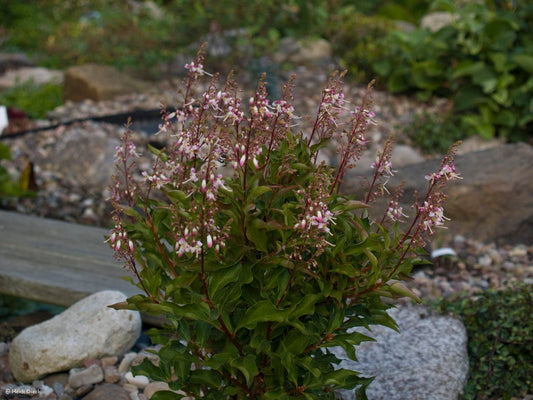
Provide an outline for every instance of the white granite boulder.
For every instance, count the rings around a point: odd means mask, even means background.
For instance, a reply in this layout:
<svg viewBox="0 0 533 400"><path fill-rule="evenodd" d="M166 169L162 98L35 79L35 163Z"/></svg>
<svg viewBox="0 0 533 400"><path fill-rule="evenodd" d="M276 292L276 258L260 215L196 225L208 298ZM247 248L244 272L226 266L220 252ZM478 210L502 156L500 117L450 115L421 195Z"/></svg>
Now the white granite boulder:
<svg viewBox="0 0 533 400"><path fill-rule="evenodd" d="M124 354L133 346L140 335L142 324L140 314L136 311L111 309L107 306L126 300L126 296L122 292L108 290L96 293L85 298L76 303L60 314L51 319L23 330L12 342L9 353L9 361L14 377L20 382L30 382L52 373L79 367L86 358L100 358L108 356L118 356Z"/></svg>
<svg viewBox="0 0 533 400"><path fill-rule="evenodd" d="M446 316L431 316L423 306L392 309L388 312L398 324L400 333L382 326L374 326L370 334L366 329L361 332L376 339L376 342L363 342L356 350L357 362L350 361L341 348L329 349L342 360L340 367L355 370L365 377L376 376L374 380L367 389L368 400L457 400L467 381L469 366L467 348L467 335L465 327L459 319ZM343 400L351 400L356 399L354 391L338 391Z"/></svg>

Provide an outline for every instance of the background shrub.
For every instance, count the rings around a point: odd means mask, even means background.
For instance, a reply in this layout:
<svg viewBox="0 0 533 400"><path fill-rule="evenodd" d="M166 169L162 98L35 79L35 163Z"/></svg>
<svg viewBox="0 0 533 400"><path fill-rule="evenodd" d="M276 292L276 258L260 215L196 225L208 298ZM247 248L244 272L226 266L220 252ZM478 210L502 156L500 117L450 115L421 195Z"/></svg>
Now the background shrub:
<svg viewBox="0 0 533 400"><path fill-rule="evenodd" d="M506 3L497 2L492 6L474 1L458 8L450 1L434 2L433 9L451 11L455 17L451 24L435 32L421 29L411 31L389 30L385 36L378 36L376 46L388 49L375 55L370 48L365 59L365 51L345 52L345 63L367 66L369 60L373 72L385 80L388 90L394 93L413 92L423 101L433 96L442 96L454 99L454 112L460 116L460 124L467 134L478 134L486 138L500 136L513 140L523 140L533 132L533 96L533 36L530 27L533 17L533 5L529 2L514 2L512 8ZM357 55L362 56L364 60L360 61L352 58Z"/></svg>
<svg viewBox="0 0 533 400"><path fill-rule="evenodd" d="M442 301L439 305L439 309L443 312L451 312L461 317L466 327L468 334L468 347L470 366L470 374L462 400L477 400L499 399L508 400L516 396L522 396L533 392L533 318L533 297L531 293L533 288L531 284L499 291L489 290L477 294L475 298L455 298Z"/></svg>

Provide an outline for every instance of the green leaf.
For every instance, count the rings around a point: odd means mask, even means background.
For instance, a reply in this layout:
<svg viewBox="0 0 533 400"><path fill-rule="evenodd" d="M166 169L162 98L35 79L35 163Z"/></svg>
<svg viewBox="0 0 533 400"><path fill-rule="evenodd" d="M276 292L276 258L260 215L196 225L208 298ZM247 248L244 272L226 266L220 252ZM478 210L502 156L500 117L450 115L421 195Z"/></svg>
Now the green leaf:
<svg viewBox="0 0 533 400"><path fill-rule="evenodd" d="M8 146L2 143L0 143L0 159L11 160L11 155L10 150Z"/></svg>
<svg viewBox="0 0 533 400"><path fill-rule="evenodd" d="M236 330L236 331L242 328L252 329L256 327L258 323L265 322L284 322L287 317L287 311L278 309L268 300L264 300L258 302L249 308L241 320Z"/></svg>
<svg viewBox="0 0 533 400"><path fill-rule="evenodd" d="M209 321L210 317L210 311L209 306L205 303L196 304L198 303L180 305L169 303L169 307L171 308L172 315L177 317L184 318L192 320L205 321Z"/></svg>
<svg viewBox="0 0 533 400"><path fill-rule="evenodd" d="M232 360L230 363L231 366L238 369L244 376L246 380L248 386L250 386L254 377L259 373L256 363L256 358L254 354L249 354L244 357L238 357Z"/></svg>
<svg viewBox="0 0 533 400"><path fill-rule="evenodd" d="M204 360L203 364L206 367L214 369L219 369L224 365L230 362L234 357L234 355L228 352L221 352L223 353L219 353L215 354L209 358Z"/></svg>
<svg viewBox="0 0 533 400"><path fill-rule="evenodd" d="M402 73L397 72L393 72L389 78L387 82L387 86L389 91L393 93L397 93L402 92L408 90L411 86L410 81L407 76Z"/></svg>
<svg viewBox="0 0 533 400"><path fill-rule="evenodd" d="M217 297L218 292L224 288L227 285L232 282L238 284L239 282L239 277L244 266L240 263L235 264L235 265L215 271L210 274L208 278L208 289L209 297L213 299L213 298Z"/></svg>
<svg viewBox="0 0 533 400"><path fill-rule="evenodd" d="M454 99L454 107L456 111L463 111L471 109L476 108L480 105L486 103L487 99L479 87L475 85L468 85L460 88L457 92Z"/></svg>
<svg viewBox="0 0 533 400"><path fill-rule="evenodd" d="M434 91L436 89L441 85L443 72L442 67L436 60L427 60L427 61L415 63L412 68L412 76L414 84L419 88L430 91Z"/></svg>
<svg viewBox="0 0 533 400"><path fill-rule="evenodd" d="M180 190L164 190L164 192L171 202L175 204L182 204L186 202L187 200L187 194L184 192Z"/></svg>
<svg viewBox="0 0 533 400"><path fill-rule="evenodd" d="M220 387L222 383L220 375L213 370L201 369L199 370L194 370L190 372L190 383L195 384L206 385L213 388Z"/></svg>
<svg viewBox="0 0 533 400"><path fill-rule="evenodd" d="M508 71L511 67L511 63L509 63L509 58L506 53L502 52L496 52L494 53L490 53L488 54L489 58L492 62L496 71L500 73L504 73Z"/></svg>
<svg viewBox="0 0 533 400"><path fill-rule="evenodd" d="M421 303L422 301L415 293L400 282L395 282L390 285L390 290L392 294L398 297L408 297L414 300L418 303Z"/></svg>
<svg viewBox="0 0 533 400"><path fill-rule="evenodd" d="M515 64L516 62L516 64L527 72L531 74L533 74L533 55L525 54L515 54L512 59Z"/></svg>
<svg viewBox="0 0 533 400"><path fill-rule="evenodd" d="M357 274L357 270L351 265L347 264L337 264L336 266L329 271L332 273L336 273L344 275L349 277L353 277Z"/></svg>
<svg viewBox="0 0 533 400"><path fill-rule="evenodd" d="M153 146L149 143L147 145L148 150L153 154L157 156L161 156L159 155L165 156L165 160L166 158L164 151Z"/></svg>
<svg viewBox="0 0 533 400"><path fill-rule="evenodd" d="M340 346L344 349L348 357L353 361L357 361L355 353L355 347L359 345L364 341L376 341L373 338L356 331L344 334L338 334L333 337L333 339L323 344L321 347L325 347Z"/></svg>
<svg viewBox="0 0 533 400"><path fill-rule="evenodd" d="M247 226L247 238L256 246L257 250L264 252L268 252L267 243L267 236L265 232L262 228L262 220L254 218Z"/></svg>
<svg viewBox="0 0 533 400"><path fill-rule="evenodd" d="M171 379L170 371L165 372L162 367L156 366L147 358L145 358L140 365L132 367L132 371L134 375L142 375L147 376L154 380L161 381L166 381Z"/></svg>
<svg viewBox="0 0 533 400"><path fill-rule="evenodd" d="M346 201L341 203L335 206L332 211L334 214L339 211L351 211L356 209L371 208L372 206L362 201L354 200L348 200Z"/></svg>
<svg viewBox="0 0 533 400"><path fill-rule="evenodd" d="M307 294L299 303L294 306L292 311L289 315L289 318L293 319L297 319L304 315L309 315L314 313L315 306L318 302L322 300L322 295L312 294Z"/></svg>
<svg viewBox="0 0 533 400"><path fill-rule="evenodd" d="M266 186L258 186L253 188L248 192L247 199L248 203L252 203L256 198L272 190L270 187Z"/></svg>
<svg viewBox="0 0 533 400"><path fill-rule="evenodd" d="M171 391L167 390L162 390L154 393L150 398L150 400L175 400L184 398L187 395L181 395Z"/></svg>

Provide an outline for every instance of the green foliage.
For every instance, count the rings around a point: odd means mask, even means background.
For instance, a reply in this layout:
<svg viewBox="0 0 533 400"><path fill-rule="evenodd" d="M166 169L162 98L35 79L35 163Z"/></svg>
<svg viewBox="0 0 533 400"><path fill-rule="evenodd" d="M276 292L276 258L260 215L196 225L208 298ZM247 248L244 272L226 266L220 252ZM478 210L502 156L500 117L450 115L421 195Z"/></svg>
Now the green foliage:
<svg viewBox="0 0 533 400"><path fill-rule="evenodd" d="M21 175L18 181L12 179L8 171L1 163L2 160L11 160L11 153L8 146L0 142L0 200L15 197L30 196L35 195L33 191L29 190L26 181L24 171Z"/></svg>
<svg viewBox="0 0 533 400"><path fill-rule="evenodd" d="M0 23L6 30L4 49L27 52L45 66L63 68L68 65L95 62L112 64L118 67L134 67L146 73L152 71L154 65L173 61L177 55L186 52L201 41L212 39L218 46L222 38L230 52L223 55L223 61L232 66L236 61L246 65L252 56L256 57L271 53L281 37L329 37L329 33L335 26L339 15L346 15L353 11L365 14L380 13L388 17L401 14L410 20L415 19L427 6L424 0L382 1L368 0L359 2L354 6L351 0L328 2L320 0L242 0L236 1L224 0L207 2L198 0L172 0L157 2L163 13L154 13L140 1L134 6L129 2L96 0L84 1L39 0L31 2L3 2L0 6Z"/></svg>
<svg viewBox="0 0 533 400"><path fill-rule="evenodd" d="M358 12L357 6L349 6L344 8L338 13L332 16L332 22L328 29L327 34L333 46L334 53L340 56L344 67L349 71L354 80L369 80L375 78L374 66L382 60L392 58L391 47L383 45L383 41L388 37L390 31L394 30L394 23L386 18L375 16L368 16ZM377 85L383 87L381 80L378 80Z"/></svg>
<svg viewBox="0 0 533 400"><path fill-rule="evenodd" d="M112 198L114 226L108 242L136 278L142 293L114 307L129 308L167 317L168 326L150 332L154 342L162 345L157 366L147 360L133 371L169 383L171 390L183 390L187 395L209 399L333 399L336 389L355 389L363 400L366 386L373 380L336 366L340 361L327 348L340 345L354 361L358 344L372 339L351 329L376 324L397 328L386 311L391 306L383 299L408 296L419 299L399 282L407 277L423 245L422 232L442 223L442 185L457 176L450 151L437 174L432 173L424 207L418 207L412 223L405 232L400 227L401 209L392 210L380 222L370 219L366 210L376 193L384 193L383 176L390 170L391 140L376 165L374 181L364 202L338 192L345 171L355 163L365 142L364 133L373 116L366 97L341 132L336 121L345 104L339 75L333 75L324 90L312 133L295 133L290 81L284 86L281 100L269 103L263 79L244 109L236 83L230 79L220 87L215 76L201 98L191 97L196 81L205 74L201 55L185 67L190 71L181 108L171 113L164 112L160 131L169 133L169 142L164 150L150 149L154 156L153 170L143 172L144 181L134 180L136 151L127 130L117 151L117 174L114 178ZM337 168L318 162L320 150L333 143L342 149ZM171 394L160 393L160 399L170 398Z"/></svg>
<svg viewBox="0 0 533 400"><path fill-rule="evenodd" d="M474 298L459 298L444 300L438 305L441 312L450 312L461 317L468 332L468 347L470 366L469 378L462 400L479 400L520 398L533 391L533 318L533 305L532 286L524 284L516 288L511 288L500 291L489 290L478 293Z"/></svg>
<svg viewBox="0 0 533 400"><path fill-rule="evenodd" d="M462 129L460 119L451 113L438 114L436 113L423 112L423 113L415 115L413 123L403 128L405 133L413 142L415 146L427 154L442 153L458 140L462 139L465 131Z"/></svg>
<svg viewBox="0 0 533 400"><path fill-rule="evenodd" d="M42 119L46 118L48 112L63 104L63 85L52 83L46 83L39 85L34 84L31 80L0 92L0 104L17 108L25 112L29 118L38 119Z"/></svg>
<svg viewBox="0 0 533 400"><path fill-rule="evenodd" d="M459 115L466 134L478 134L488 139L497 135L514 140L523 139L532 132L533 90L533 38L530 27L533 16L533 3L519 1L515 8L503 8L493 9L477 2L469 2L461 8L456 7L450 2L440 1L434 5L454 12L455 18L452 24L434 32L418 29L411 32L393 31L383 37L377 37L376 48L387 47L387 53L370 53L368 58L373 64L373 71L386 80L387 87L392 93L414 91L423 101L435 95L454 98L454 113ZM346 58L347 63L365 63L356 59ZM353 56L347 52L347 57Z"/></svg>

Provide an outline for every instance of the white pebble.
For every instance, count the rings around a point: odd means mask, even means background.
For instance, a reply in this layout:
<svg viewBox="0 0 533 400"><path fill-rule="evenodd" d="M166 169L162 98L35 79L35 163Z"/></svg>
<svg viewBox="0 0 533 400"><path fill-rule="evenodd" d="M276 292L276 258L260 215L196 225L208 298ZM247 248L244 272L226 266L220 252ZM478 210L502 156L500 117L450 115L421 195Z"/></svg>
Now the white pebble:
<svg viewBox="0 0 533 400"><path fill-rule="evenodd" d="M478 258L478 264L483 267L488 267L492 265L492 260L490 256L488 255L483 255Z"/></svg>
<svg viewBox="0 0 533 400"><path fill-rule="evenodd" d="M127 372L125 375L126 380L140 389L143 389L150 383L149 378L143 375L139 375L133 376L132 372Z"/></svg>
<svg viewBox="0 0 533 400"><path fill-rule="evenodd" d="M122 360L119 365L118 369L119 373L126 373L130 368L133 361L137 355L136 353L132 352L125 354Z"/></svg>

